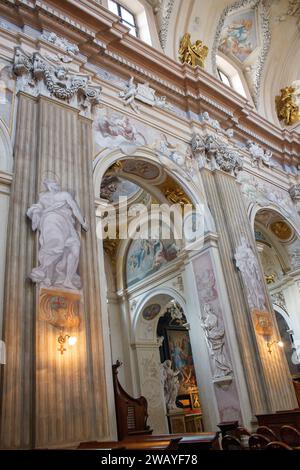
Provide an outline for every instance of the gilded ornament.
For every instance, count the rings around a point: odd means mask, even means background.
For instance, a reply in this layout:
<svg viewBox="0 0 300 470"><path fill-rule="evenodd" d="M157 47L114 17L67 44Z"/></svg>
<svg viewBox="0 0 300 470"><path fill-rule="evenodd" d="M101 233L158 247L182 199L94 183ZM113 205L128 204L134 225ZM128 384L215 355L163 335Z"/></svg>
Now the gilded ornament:
<svg viewBox="0 0 300 470"><path fill-rule="evenodd" d="M178 204L183 207L186 205L190 205L192 204L190 200L181 187L176 183L169 177L167 177L166 181L162 184L161 190L168 201L169 203L174 204Z"/></svg>
<svg viewBox="0 0 300 470"><path fill-rule="evenodd" d="M273 222L270 226L271 231L281 240L285 241L291 238L292 234L292 230L291 228L286 222L282 221L275 221L277 222Z"/></svg>
<svg viewBox="0 0 300 470"><path fill-rule="evenodd" d="M179 51L179 58L182 63L186 63L194 67L199 66L204 68L204 63L206 58L208 54L208 48L201 40L197 40L193 45L190 38L190 33L185 33L183 37L180 42Z"/></svg>
<svg viewBox="0 0 300 470"><path fill-rule="evenodd" d="M275 282L275 278L276 274L274 273L270 274L265 274L265 279L267 284L271 284Z"/></svg>
<svg viewBox="0 0 300 470"><path fill-rule="evenodd" d="M108 238L103 240L103 247L108 256L110 257L113 265L117 264L116 263L116 256L118 247L120 240L118 237L118 234L117 234L115 239L110 239Z"/></svg>
<svg viewBox="0 0 300 470"><path fill-rule="evenodd" d="M275 97L275 102L277 114L279 120L284 122L286 125L290 125L294 124L300 120L299 99L299 86L297 90L295 86L289 86L280 90L281 94Z"/></svg>

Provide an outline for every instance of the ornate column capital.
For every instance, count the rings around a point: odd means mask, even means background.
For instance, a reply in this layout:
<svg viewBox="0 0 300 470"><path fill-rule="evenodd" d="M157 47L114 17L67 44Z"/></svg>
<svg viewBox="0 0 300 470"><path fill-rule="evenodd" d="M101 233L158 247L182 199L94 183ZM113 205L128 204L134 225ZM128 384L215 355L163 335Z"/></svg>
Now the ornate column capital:
<svg viewBox="0 0 300 470"><path fill-rule="evenodd" d="M85 74L79 74L72 72L63 64L58 64L50 60L45 58L37 51L32 54L28 54L19 47L15 47L13 70L17 78L17 90L26 92L34 96L41 94L64 101L76 107L86 116L90 116L93 106L100 102L100 98L101 86L91 85L89 76Z"/></svg>
<svg viewBox="0 0 300 470"><path fill-rule="evenodd" d="M207 167L212 170L219 169L226 173L236 176L243 168L243 162L242 157L233 146L234 145L228 143L224 136L217 134L210 133L203 136L196 132L192 137L191 144L193 154L198 163L199 168Z"/></svg>

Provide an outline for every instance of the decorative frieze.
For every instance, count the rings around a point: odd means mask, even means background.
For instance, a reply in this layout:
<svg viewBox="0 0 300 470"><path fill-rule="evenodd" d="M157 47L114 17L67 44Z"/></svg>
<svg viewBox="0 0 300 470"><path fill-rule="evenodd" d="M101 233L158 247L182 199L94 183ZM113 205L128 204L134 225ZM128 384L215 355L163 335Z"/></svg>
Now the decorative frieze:
<svg viewBox="0 0 300 470"><path fill-rule="evenodd" d="M48 42L60 48L67 54L71 56L75 56L79 53L79 49L77 45L68 41L66 38L57 35L56 33L52 32L45 32L41 35L41 39L43 39Z"/></svg>
<svg viewBox="0 0 300 470"><path fill-rule="evenodd" d="M124 101L124 105L129 106L137 113L139 113L139 109L135 101L136 100L140 101L150 106L155 106L173 111L174 113L174 107L167 103L165 96L157 97L156 92L153 88L151 88L147 82L143 84L142 83L134 84L134 77L131 77L128 81L124 86L119 95Z"/></svg>
<svg viewBox="0 0 300 470"><path fill-rule="evenodd" d="M54 63L48 59L46 59L39 53L28 54L18 47L15 50L13 70L17 78L17 90L26 92L36 96L40 94L57 98L77 107L82 111L84 115L90 115L93 106L99 103L101 87L89 84L89 77L85 74L79 74L71 72L64 65Z"/></svg>
<svg viewBox="0 0 300 470"><path fill-rule="evenodd" d="M239 174L238 180L241 184L242 193L248 201L249 203L253 203L257 204L262 207L267 206L273 206L281 212L288 218L295 217L297 215L290 198L285 192L281 190L276 188L274 190L274 185L254 177L245 172Z"/></svg>
<svg viewBox="0 0 300 470"><path fill-rule="evenodd" d="M246 148L250 154L252 166L260 167L262 163L269 167L271 166L272 152L269 150L264 150L260 145L255 142L251 140L247 140L246 144Z"/></svg>

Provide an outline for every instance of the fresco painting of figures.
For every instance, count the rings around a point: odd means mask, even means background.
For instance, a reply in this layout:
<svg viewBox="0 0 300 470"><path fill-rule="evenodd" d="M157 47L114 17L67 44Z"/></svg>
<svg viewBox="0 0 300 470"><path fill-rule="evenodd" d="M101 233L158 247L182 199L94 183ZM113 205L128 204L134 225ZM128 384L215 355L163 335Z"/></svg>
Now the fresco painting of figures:
<svg viewBox="0 0 300 470"><path fill-rule="evenodd" d="M127 275L127 285L129 286L137 282L142 280L147 276L154 273L160 269L166 264L176 258L178 250L174 241L175 240L145 239L139 239L132 242L128 252L126 269Z"/></svg>
<svg viewBox="0 0 300 470"><path fill-rule="evenodd" d="M247 58L257 47L257 37L255 15L255 13L252 9L251 11L243 12L232 15L227 18L224 24L221 35L219 47L219 50L226 55L232 55L242 62L244 62Z"/></svg>

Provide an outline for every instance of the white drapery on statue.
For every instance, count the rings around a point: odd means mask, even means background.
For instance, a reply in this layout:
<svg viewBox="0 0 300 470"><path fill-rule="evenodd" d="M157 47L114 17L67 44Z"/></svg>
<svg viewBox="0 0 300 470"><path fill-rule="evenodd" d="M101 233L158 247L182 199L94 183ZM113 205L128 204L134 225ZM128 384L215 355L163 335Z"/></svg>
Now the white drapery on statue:
<svg viewBox="0 0 300 470"><path fill-rule="evenodd" d="M69 192L61 190L60 184L53 180L44 180L45 192L40 193L38 202L30 207L27 212L27 216L32 220L32 230L39 230L39 255L38 253L39 266L33 269L29 276L33 282L42 284L47 287L54 286L59 286L71 289L81 289L81 281L77 272L80 250L80 237L78 232L75 227L76 219L84 230L88 231L88 225L83 217L75 200Z"/></svg>

